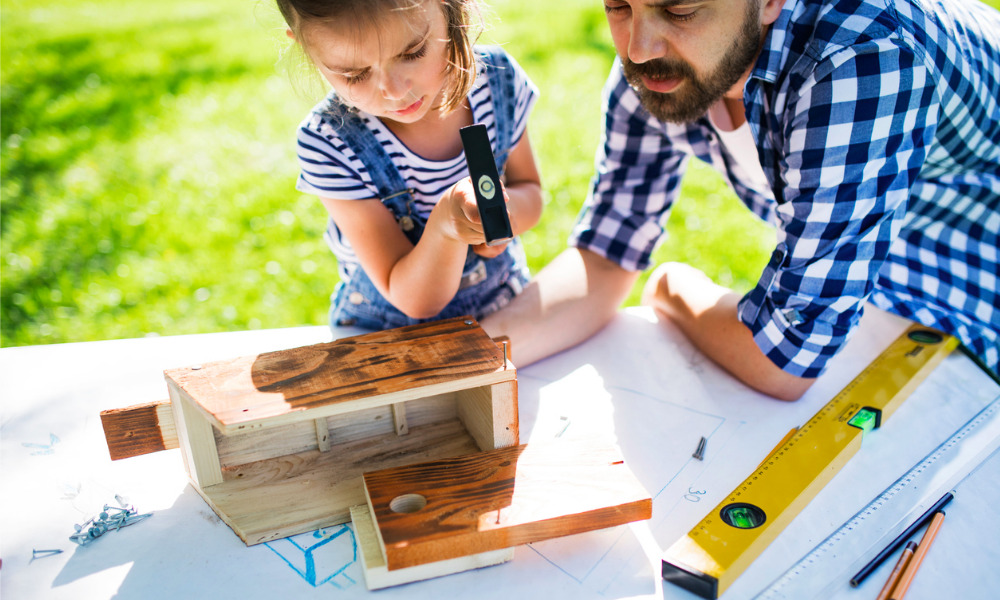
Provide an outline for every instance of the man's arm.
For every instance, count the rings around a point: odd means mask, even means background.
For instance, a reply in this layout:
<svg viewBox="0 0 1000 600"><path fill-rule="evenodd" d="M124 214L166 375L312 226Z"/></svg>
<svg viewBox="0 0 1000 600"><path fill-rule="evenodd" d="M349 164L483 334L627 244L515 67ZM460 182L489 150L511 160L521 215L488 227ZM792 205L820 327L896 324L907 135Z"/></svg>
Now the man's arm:
<svg viewBox="0 0 1000 600"><path fill-rule="evenodd" d="M614 316L636 281L638 273L628 271L616 264L590 251L571 247L565 250L538 273L519 296L501 310L485 318L481 324L491 337L506 336L511 340L511 351L515 364L522 367L583 342L604 327Z"/></svg>
<svg viewBox="0 0 1000 600"><path fill-rule="evenodd" d="M658 268L649 279L643 295L643 302L653 307L659 318L668 318L682 330L699 350L750 387L779 399L789 401L796 400L809 389L815 379L798 377L785 372L774 364L757 346L750 331L738 318L737 306L741 297L727 288L716 284L698 269L682 263L665 263Z"/></svg>

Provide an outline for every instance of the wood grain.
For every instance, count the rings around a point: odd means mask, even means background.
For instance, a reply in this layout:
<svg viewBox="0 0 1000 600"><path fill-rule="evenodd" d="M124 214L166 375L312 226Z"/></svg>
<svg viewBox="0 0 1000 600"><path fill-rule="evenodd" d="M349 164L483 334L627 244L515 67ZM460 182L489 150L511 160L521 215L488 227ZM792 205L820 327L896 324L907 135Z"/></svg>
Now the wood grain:
<svg viewBox="0 0 1000 600"><path fill-rule="evenodd" d="M214 428L195 407L169 380L168 386L179 445L189 477L195 488L203 488L221 483L223 479Z"/></svg>
<svg viewBox="0 0 1000 600"><path fill-rule="evenodd" d="M623 462L620 451L612 444L592 439L567 439L556 442L524 445L364 474L364 482L370 510L375 520L387 566L390 571L623 524L651 517L652 499ZM415 494L426 499L426 505L413 512L394 512L393 500Z"/></svg>
<svg viewBox="0 0 1000 600"><path fill-rule="evenodd" d="M226 435L216 430L216 442L222 467L228 469L254 462L317 449L318 445L315 421L302 421L238 434ZM339 452L338 445L370 437L380 436L394 431L393 417L389 405L376 408L361 410L325 418L332 452ZM457 413L454 394L407 401L408 425L413 426L426 425L456 419Z"/></svg>
<svg viewBox="0 0 1000 600"><path fill-rule="evenodd" d="M346 338L327 343L165 371L165 376L223 433L227 434L349 412L472 387L516 379L516 373L505 360L503 352L471 318L457 318Z"/></svg>
<svg viewBox="0 0 1000 600"><path fill-rule="evenodd" d="M350 519L349 507L366 502L362 474L366 471L460 455L478 451L476 444L458 419L427 425L411 426L408 435L399 436L392 430L390 418L388 431L381 435L335 445L327 453L316 449L225 469L222 483L197 490L216 512L248 546L344 522Z"/></svg>
<svg viewBox="0 0 1000 600"><path fill-rule="evenodd" d="M163 400L129 407L101 411L100 416L111 459L116 460L179 447L172 409L168 400Z"/></svg>

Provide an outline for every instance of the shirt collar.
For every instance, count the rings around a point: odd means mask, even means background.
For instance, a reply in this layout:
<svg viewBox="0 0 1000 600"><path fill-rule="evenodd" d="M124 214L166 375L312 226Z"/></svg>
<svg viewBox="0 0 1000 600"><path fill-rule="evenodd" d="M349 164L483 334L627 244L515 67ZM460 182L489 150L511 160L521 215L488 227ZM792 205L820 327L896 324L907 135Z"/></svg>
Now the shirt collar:
<svg viewBox="0 0 1000 600"><path fill-rule="evenodd" d="M761 53L751 74L751 78L755 78L774 83L777 79L780 68L787 52L786 41L790 34L789 29L791 24L792 14L798 0L787 0L776 20L771 26L765 37Z"/></svg>

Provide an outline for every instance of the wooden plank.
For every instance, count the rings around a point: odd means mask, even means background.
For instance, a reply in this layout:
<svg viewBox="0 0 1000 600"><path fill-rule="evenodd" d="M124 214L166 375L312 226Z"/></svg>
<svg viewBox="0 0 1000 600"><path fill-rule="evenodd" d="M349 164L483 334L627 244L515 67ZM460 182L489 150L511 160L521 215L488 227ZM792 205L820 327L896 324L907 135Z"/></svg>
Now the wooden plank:
<svg viewBox="0 0 1000 600"><path fill-rule="evenodd" d="M204 364L194 367L166 370L165 375L189 396L212 424L226 434L339 414L514 379L517 375L504 359L503 352L472 319L458 318L356 336L322 344Z"/></svg>
<svg viewBox="0 0 1000 600"><path fill-rule="evenodd" d="M216 442L221 465L224 471L255 462L313 450L318 448L315 423L310 420L226 436L216 429ZM336 446L368 438L394 433L394 425L390 407L386 406L332 416L326 419L332 448L336 450ZM409 427L438 423L457 419L457 414L454 395L444 395L407 402L407 422ZM351 461L351 457L343 455L342 460Z"/></svg>
<svg viewBox="0 0 1000 600"><path fill-rule="evenodd" d="M224 482L198 491L213 509L248 546L348 521L350 507L365 502L362 472L465 454L477 451L475 443L457 418L449 421L423 426L411 426L408 436L397 436L390 426L384 435L333 445L330 452L321 452L315 449L223 470Z"/></svg>
<svg viewBox="0 0 1000 600"><path fill-rule="evenodd" d="M168 385L177 433L178 440L189 476L197 490L221 483L223 479L213 426L195 409L193 403L187 398L185 393L168 380Z"/></svg>
<svg viewBox="0 0 1000 600"><path fill-rule="evenodd" d="M524 445L364 474L364 482L369 508L374 518L387 567L390 571L618 525L651 517L652 499L625 464L616 446L595 439L566 439L555 442Z"/></svg>
<svg viewBox="0 0 1000 600"><path fill-rule="evenodd" d="M116 460L179 447L172 409L168 400L163 400L133 406L102 411L100 415L111 459Z"/></svg>
<svg viewBox="0 0 1000 600"><path fill-rule="evenodd" d="M481 449L485 451L503 447L516 446L519 442L519 419L517 397L517 384L516 380L475 388L463 390L456 393L458 412L460 418Z"/></svg>
<svg viewBox="0 0 1000 600"><path fill-rule="evenodd" d="M350 508L351 519L354 529L366 585L369 590L375 590L494 565L509 561L513 558L515 548L508 548L395 570L389 571L382 555L371 513L366 505L359 505Z"/></svg>

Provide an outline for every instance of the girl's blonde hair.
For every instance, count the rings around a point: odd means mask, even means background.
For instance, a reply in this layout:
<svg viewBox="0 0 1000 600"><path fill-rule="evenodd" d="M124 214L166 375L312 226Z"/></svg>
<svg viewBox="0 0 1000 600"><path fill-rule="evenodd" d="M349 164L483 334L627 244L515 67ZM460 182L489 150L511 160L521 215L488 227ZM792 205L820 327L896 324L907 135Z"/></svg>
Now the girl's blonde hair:
<svg viewBox="0 0 1000 600"><path fill-rule="evenodd" d="M440 2L447 24L449 54L448 61L448 81L443 94L442 108L446 113L459 107L473 87L476 76L476 60L473 46L482 30L482 19L476 0L429 0L435 2ZM391 11L409 10L422 6L427 0L276 0L279 11L301 47L303 41L301 33L303 23L326 22L349 18L355 22L375 23Z"/></svg>

